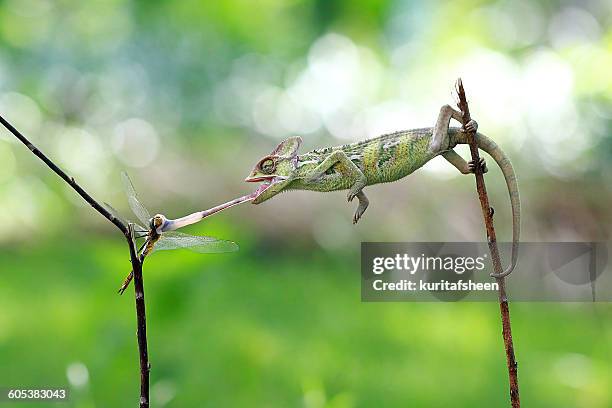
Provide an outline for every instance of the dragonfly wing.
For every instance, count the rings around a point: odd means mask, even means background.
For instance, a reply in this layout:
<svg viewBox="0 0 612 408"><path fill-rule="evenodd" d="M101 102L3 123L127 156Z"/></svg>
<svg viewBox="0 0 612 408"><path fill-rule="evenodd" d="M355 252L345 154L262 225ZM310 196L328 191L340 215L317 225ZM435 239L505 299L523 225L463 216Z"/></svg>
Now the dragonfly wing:
<svg viewBox="0 0 612 408"><path fill-rule="evenodd" d="M103 206L112 216L126 224L126 220L122 217L120 216L118 211L108 203L104 202L103 201Z"/></svg>
<svg viewBox="0 0 612 408"><path fill-rule="evenodd" d="M196 236L173 231L164 233L153 249L156 250L167 250L180 248L184 248L199 253L218 253L233 252L238 250L238 245L231 241L220 240L215 238L203 236Z"/></svg>
<svg viewBox="0 0 612 408"><path fill-rule="evenodd" d="M170 250L182 248L181 246L176 244L174 240L170 239L167 239L164 234L155 244L152 252L155 252L163 250Z"/></svg>
<svg viewBox="0 0 612 408"><path fill-rule="evenodd" d="M120 216L118 211L108 203L107 202L103 202L103 207L113 215L113 216L121 221L125 224L128 224L127 220ZM134 224L134 229L136 233L141 234L145 233L144 234L148 233L148 230L138 224Z"/></svg>
<svg viewBox="0 0 612 408"><path fill-rule="evenodd" d="M141 202L139 201L138 196L130 179L126 172L121 172L123 185L128 199L129 206L137 217L144 225L148 225L151 218L151 216L149 212Z"/></svg>

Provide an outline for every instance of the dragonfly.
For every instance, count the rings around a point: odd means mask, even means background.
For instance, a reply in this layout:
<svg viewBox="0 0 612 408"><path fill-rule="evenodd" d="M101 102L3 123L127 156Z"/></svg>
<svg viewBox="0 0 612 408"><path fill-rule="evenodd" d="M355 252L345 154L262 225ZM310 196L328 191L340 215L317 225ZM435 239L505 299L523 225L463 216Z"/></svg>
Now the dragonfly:
<svg viewBox="0 0 612 408"><path fill-rule="evenodd" d="M138 196L131 180L126 172L121 173L124 190L127 196L129 206L140 223L134 223L135 238L144 238L144 242L138 250L139 258L142 263L150 253L162 250L170 250L183 248L199 253L224 253L237 251L239 247L236 243L211 237L191 235L175 231L177 229L197 222L208 216L227 208L254 199L254 194L249 195L238 198L204 211L200 211L177 219L169 219L161 214L151 215ZM133 277L133 270L125 279L118 292L122 294L127 288ZM108 204L104 203L108 210L118 219L122 219L114 208Z"/></svg>

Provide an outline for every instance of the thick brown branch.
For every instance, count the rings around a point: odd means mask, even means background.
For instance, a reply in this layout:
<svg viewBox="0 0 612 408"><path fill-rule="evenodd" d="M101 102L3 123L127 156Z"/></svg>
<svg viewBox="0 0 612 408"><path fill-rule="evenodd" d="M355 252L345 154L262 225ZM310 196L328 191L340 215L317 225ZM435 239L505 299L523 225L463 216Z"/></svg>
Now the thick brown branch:
<svg viewBox="0 0 612 408"><path fill-rule="evenodd" d="M501 277L496 278L499 288L498 294L502 324L502 332L506 353L509 376L511 404L513 408L520 408L520 402L517 369L517 363L515 358L508 302L505 287L505 279ZM493 221L493 210L490 206L483 174L483 167L476 165L475 170L476 186L486 227L487 239L495 274L500 275L503 271L500 258ZM462 122L464 127L471 120L470 115L469 108L461 79L457 79L456 89L459 99L458 106L463 114ZM479 153L475 133L469 131L468 138L473 163L479 163Z"/></svg>
<svg viewBox="0 0 612 408"><path fill-rule="evenodd" d="M119 219L115 217L101 205L82 188L76 182L73 177L69 176L35 146L22 134L6 120L0 115L0 122L18 139L27 146L30 151L39 158L54 172L58 175L69 185L89 204L104 217L117 227L125 236L128 242L132 267L135 276L134 277L136 293L136 306L138 327L137 332L140 360L141 383L140 408L149 408L149 374L150 366L148 360L146 329L146 320L143 283L142 274L142 264L136 252L135 243L132 225L126 225Z"/></svg>

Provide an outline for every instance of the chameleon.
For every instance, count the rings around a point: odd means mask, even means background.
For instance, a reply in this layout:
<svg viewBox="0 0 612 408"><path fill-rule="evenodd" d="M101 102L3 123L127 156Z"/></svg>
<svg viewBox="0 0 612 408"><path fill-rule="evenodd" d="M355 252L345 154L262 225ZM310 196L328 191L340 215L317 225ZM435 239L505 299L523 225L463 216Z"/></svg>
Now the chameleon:
<svg viewBox="0 0 612 408"><path fill-rule="evenodd" d="M297 135L283 141L268 155L259 160L245 181L262 183L253 194L252 204L259 204L287 190L306 190L322 192L348 190L347 199L349 203L357 197L358 205L353 217L354 225L360 220L370 203L363 190L366 186L397 181L411 174L437 156L441 156L463 174L473 174L478 166L486 173L487 168L483 157L476 163L466 161L453 149L457 144L468 144L468 132L474 132L478 147L490 155L501 169L508 189L512 213L512 252L510 265L502 272L491 276L499 277L508 276L517 264L520 229L520 200L516 176L510 160L503 150L491 139L477 131L479 125L471 119L464 128L449 127L451 118L462 121L462 113L447 104L441 108L434 127L405 130L387 134L363 141L334 147L319 148L303 154L297 154L303 139Z"/></svg>

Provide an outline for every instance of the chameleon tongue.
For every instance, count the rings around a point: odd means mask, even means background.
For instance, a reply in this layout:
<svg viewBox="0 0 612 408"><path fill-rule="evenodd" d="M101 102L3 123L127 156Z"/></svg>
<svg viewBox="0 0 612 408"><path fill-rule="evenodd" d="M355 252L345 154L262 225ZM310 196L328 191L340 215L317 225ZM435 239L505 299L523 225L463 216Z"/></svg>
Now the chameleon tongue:
<svg viewBox="0 0 612 408"><path fill-rule="evenodd" d="M240 197L219 205L218 205L207 210L201 211L176 219L168 219L162 228L161 232L173 231L188 225L196 223L204 218L221 211L244 202L253 200L255 197L253 192L251 194Z"/></svg>
<svg viewBox="0 0 612 408"><path fill-rule="evenodd" d="M256 198L272 184L272 180L265 180L255 191L251 193L232 200L209 209L200 212L202 218L207 217L215 213L239 204L245 202L254 200Z"/></svg>
<svg viewBox="0 0 612 408"><path fill-rule="evenodd" d="M200 212L202 218L207 217L215 213L239 204L253 200L256 196L255 192L247 195L245 195L227 202L211 208Z"/></svg>
<svg viewBox="0 0 612 408"><path fill-rule="evenodd" d="M223 210L245 202L251 201L255 199L272 184L272 180L266 180L253 192L247 195L242 196L206 210L197 212L174 220L168 219L161 229L162 232L172 231L197 222L207 217Z"/></svg>

